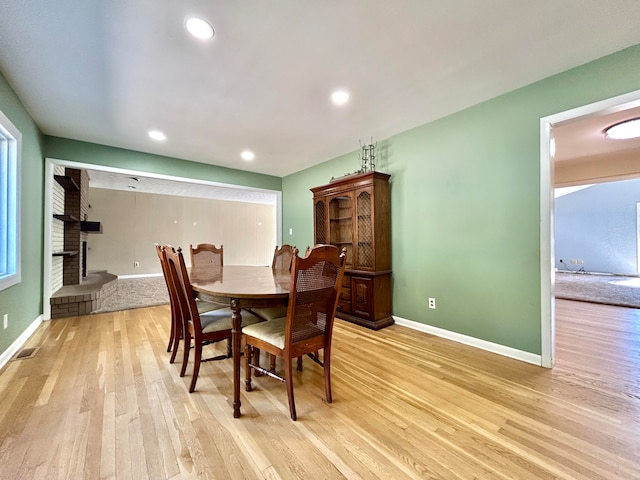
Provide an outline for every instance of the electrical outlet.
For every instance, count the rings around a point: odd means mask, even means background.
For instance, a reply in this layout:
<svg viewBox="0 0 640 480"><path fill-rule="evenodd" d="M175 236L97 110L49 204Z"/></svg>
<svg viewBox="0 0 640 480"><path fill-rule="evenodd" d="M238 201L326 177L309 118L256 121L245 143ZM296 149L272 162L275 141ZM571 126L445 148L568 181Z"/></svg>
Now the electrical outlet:
<svg viewBox="0 0 640 480"><path fill-rule="evenodd" d="M3 317L3 329L7 329L8 327L8 314L4 314Z"/></svg>
<svg viewBox="0 0 640 480"><path fill-rule="evenodd" d="M293 230L291 227L289 230L289 234L290 236L293 235Z"/></svg>
<svg viewBox="0 0 640 480"><path fill-rule="evenodd" d="M140 267L140 262L134 262L134 268L136 268Z"/></svg>
<svg viewBox="0 0 640 480"><path fill-rule="evenodd" d="M431 309L436 309L436 299L434 298L428 298L428 307Z"/></svg>

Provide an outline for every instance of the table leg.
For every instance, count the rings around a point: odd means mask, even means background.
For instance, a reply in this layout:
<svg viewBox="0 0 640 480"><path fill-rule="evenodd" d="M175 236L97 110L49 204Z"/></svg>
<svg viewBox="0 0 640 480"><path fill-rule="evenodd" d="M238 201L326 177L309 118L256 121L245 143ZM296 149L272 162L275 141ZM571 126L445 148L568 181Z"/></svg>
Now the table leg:
<svg viewBox="0 0 640 480"><path fill-rule="evenodd" d="M233 417L238 419L241 415L240 408L241 404L240 397L240 379L241 335L241 328L242 322L241 315L237 300L231 300L232 318L232 336L233 358Z"/></svg>

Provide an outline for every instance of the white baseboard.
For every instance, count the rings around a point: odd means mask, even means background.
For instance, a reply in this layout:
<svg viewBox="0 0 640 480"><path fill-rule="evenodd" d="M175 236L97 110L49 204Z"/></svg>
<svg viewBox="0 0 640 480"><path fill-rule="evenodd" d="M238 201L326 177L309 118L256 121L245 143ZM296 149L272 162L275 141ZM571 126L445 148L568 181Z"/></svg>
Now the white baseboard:
<svg viewBox="0 0 640 480"><path fill-rule="evenodd" d="M142 278L155 277L163 276L163 274L162 273L156 273L152 274L140 274L122 275L118 275L118 279Z"/></svg>
<svg viewBox="0 0 640 480"><path fill-rule="evenodd" d="M491 352L528 363L540 366L542 365L542 356L534 354L509 347L453 332L436 327L409 320L399 317L393 316L396 324L426 333Z"/></svg>
<svg viewBox="0 0 640 480"><path fill-rule="evenodd" d="M14 356L21 348L36 330L43 320L43 315L39 315L27 328L5 351L0 354L0 369L2 369Z"/></svg>

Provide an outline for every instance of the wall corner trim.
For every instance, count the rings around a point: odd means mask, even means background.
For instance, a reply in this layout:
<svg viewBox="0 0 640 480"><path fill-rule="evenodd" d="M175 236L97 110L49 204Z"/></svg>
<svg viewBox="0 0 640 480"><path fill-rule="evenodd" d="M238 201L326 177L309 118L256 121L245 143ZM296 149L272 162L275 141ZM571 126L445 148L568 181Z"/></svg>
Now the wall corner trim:
<svg viewBox="0 0 640 480"><path fill-rule="evenodd" d="M39 315L25 330L5 351L0 354L0 370L5 366L22 347L26 342L35 332L39 326L43 321L43 315Z"/></svg>
<svg viewBox="0 0 640 480"><path fill-rule="evenodd" d="M396 324L416 330L477 348L538 366L542 366L542 359L541 355L534 354L480 339L439 328L399 317L393 316Z"/></svg>

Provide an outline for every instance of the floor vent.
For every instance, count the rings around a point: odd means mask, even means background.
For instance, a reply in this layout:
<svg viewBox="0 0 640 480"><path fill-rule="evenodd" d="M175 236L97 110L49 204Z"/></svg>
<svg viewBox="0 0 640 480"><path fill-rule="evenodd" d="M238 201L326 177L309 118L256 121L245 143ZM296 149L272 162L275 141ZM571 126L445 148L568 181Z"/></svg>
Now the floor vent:
<svg viewBox="0 0 640 480"><path fill-rule="evenodd" d="M14 360L18 360L31 358L35 356L39 348L40 347L37 347L33 348L26 348L20 351L14 358Z"/></svg>

